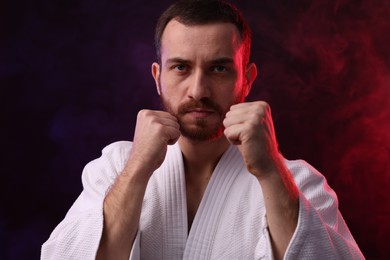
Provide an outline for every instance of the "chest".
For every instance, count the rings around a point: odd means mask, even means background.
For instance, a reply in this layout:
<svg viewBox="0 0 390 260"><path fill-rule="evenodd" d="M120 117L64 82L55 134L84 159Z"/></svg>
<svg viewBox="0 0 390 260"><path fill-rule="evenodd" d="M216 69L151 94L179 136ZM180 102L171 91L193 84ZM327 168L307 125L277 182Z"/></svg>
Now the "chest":
<svg viewBox="0 0 390 260"><path fill-rule="evenodd" d="M142 211L140 225L142 255L147 259L254 259L257 245L267 245L264 241L266 232L265 209L262 203L261 192L258 182L252 182L246 178L239 178L231 182L227 179L213 180L201 188L193 186L187 186L183 183L174 187L167 184L163 190L160 184L155 187L154 183L149 187L145 196L146 200ZM154 248L150 252L148 248Z"/></svg>
<svg viewBox="0 0 390 260"><path fill-rule="evenodd" d="M188 233L190 230L197 211L201 202L209 181L207 178L196 180L192 180L191 182L191 178L186 178L186 195L187 211Z"/></svg>

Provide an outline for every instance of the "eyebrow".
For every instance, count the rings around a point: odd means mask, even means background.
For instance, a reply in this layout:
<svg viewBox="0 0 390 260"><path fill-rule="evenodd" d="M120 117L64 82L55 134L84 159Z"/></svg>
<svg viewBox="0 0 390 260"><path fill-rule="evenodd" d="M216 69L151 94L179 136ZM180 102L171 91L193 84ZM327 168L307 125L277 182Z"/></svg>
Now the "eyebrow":
<svg viewBox="0 0 390 260"><path fill-rule="evenodd" d="M172 64L177 63L186 64L191 63L189 62L191 61L187 60L181 58L175 57L176 58L171 58L166 61L166 64Z"/></svg>
<svg viewBox="0 0 390 260"><path fill-rule="evenodd" d="M221 57L223 58L219 58L211 61L210 63L215 64L234 64L234 60L231 58L225 57Z"/></svg>
<svg viewBox="0 0 390 260"><path fill-rule="evenodd" d="M209 63L214 64L234 64L234 60L232 58L226 57L222 57L210 61ZM175 58L171 58L166 61L166 64L180 63L183 64L189 64L192 62L189 60L184 59L177 57L173 57Z"/></svg>

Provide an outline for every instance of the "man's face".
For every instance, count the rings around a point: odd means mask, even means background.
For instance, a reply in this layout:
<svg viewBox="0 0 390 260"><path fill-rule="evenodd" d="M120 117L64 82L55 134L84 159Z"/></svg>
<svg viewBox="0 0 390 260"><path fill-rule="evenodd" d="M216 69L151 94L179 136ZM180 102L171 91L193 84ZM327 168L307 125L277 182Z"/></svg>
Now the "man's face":
<svg viewBox="0 0 390 260"><path fill-rule="evenodd" d="M152 72L155 79L158 91L166 110L177 117L181 128L182 135L193 140L200 141L212 140L222 135L223 131L223 126L222 122L231 105L243 101L249 91L250 86L253 80L247 80L246 71L243 65L243 47L239 33L235 26L229 23L218 23L203 25L186 26L172 19L165 28L161 41L161 65L154 63L152 67Z"/></svg>

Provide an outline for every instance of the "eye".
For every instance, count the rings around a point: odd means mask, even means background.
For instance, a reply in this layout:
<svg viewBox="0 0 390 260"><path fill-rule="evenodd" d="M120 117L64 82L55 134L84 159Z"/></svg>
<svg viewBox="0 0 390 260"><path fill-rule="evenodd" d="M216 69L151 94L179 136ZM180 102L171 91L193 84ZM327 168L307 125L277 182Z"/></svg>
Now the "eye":
<svg viewBox="0 0 390 260"><path fill-rule="evenodd" d="M177 65L173 66L174 70L176 70L182 72L187 70L187 66L182 64Z"/></svg>
<svg viewBox="0 0 390 260"><path fill-rule="evenodd" d="M212 67L212 71L219 73L224 72L228 71L226 70L228 69L224 66L219 65L217 66Z"/></svg>

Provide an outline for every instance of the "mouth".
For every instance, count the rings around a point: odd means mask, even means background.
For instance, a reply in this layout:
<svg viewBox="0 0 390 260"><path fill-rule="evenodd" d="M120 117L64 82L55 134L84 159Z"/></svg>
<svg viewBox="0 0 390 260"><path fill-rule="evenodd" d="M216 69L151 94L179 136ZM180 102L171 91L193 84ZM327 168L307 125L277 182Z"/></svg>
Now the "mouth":
<svg viewBox="0 0 390 260"><path fill-rule="evenodd" d="M204 118L209 116L215 113L215 111L211 109L201 108L191 108L186 111L186 113L196 118Z"/></svg>

